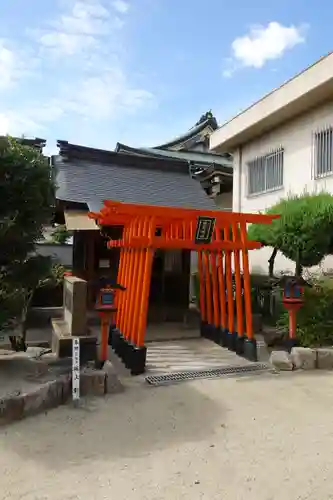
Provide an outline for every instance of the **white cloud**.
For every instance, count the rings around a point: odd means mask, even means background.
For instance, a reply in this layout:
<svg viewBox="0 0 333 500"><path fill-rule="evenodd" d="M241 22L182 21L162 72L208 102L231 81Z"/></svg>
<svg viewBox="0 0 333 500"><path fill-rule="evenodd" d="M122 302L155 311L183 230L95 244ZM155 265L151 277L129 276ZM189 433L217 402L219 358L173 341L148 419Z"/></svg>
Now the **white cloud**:
<svg viewBox="0 0 333 500"><path fill-rule="evenodd" d="M113 2L113 6L116 11L121 14L125 14L127 13L129 9L129 5L126 1L122 0L116 0Z"/></svg>
<svg viewBox="0 0 333 500"><path fill-rule="evenodd" d="M52 29L41 36L40 41L44 48L54 50L58 56L75 56L73 62L77 63L78 70L73 81L63 85L59 90L59 100L63 103L63 107L70 112L90 120L96 120L115 119L119 114L132 113L139 109L145 104L154 102L154 98L150 92L132 83L123 66L122 59L119 55L121 48L120 38L122 21L117 15L126 13L129 7L125 1L117 0L110 2L108 11L101 0L76 0L68 10L60 15L58 20L53 22ZM111 36L116 31L117 37Z"/></svg>
<svg viewBox="0 0 333 500"><path fill-rule="evenodd" d="M129 82L124 72L120 68L113 67L105 70L98 75L94 76L89 76L80 82L77 87L67 92L67 101L66 108L86 118L94 120L112 119L122 113L131 113L136 111L144 106L154 102L154 97L151 93L144 89L138 88Z"/></svg>
<svg viewBox="0 0 333 500"><path fill-rule="evenodd" d="M75 34L53 31L55 32L44 33L40 38L40 42L44 47L49 49L53 49L56 54L60 56L65 55L73 55L82 50L84 46L87 48L95 44L95 39L91 36L84 36Z"/></svg>
<svg viewBox="0 0 333 500"><path fill-rule="evenodd" d="M115 2L103 0L66 0L56 18L42 26L39 32L27 32L35 40L32 45L26 44L26 50L17 54L6 44L0 40L0 93L3 87L12 86L20 69L20 76L23 70L20 61L24 61L26 67L36 69L32 63L38 55L39 61L38 83L42 85L40 95L38 87L32 88L27 101L21 100L9 107L4 98L0 111L0 133L8 133L12 135L39 135L47 136L47 131L51 124L61 127L61 120L79 129L82 121L95 130L105 121L116 122L120 117L132 114L146 106L150 106L156 103L153 95L141 85L135 84L133 72L128 72L123 62L122 51L126 41L122 39L122 21L119 14L125 13L128 7L125 2ZM30 50L29 59L21 57ZM59 57L61 57L61 66L59 70Z"/></svg>
<svg viewBox="0 0 333 500"><path fill-rule="evenodd" d="M33 67L35 61L31 59L31 68L29 68L22 53L13 49L6 40L0 39L0 90L5 90L9 89L25 74L30 73Z"/></svg>
<svg viewBox="0 0 333 500"><path fill-rule="evenodd" d="M4 135L8 134L14 136L20 136L24 135L28 131L29 135L31 131L37 131L40 127L39 125L27 116L23 116L25 115L17 112L9 111L0 113L0 135Z"/></svg>
<svg viewBox="0 0 333 500"><path fill-rule="evenodd" d="M50 24L49 28L39 35L39 41L46 49L51 49L58 55L74 55L88 48L97 44L100 36L109 36L114 30L122 27L122 22L115 16L111 17L109 11L97 0L77 0L69 10L64 13L55 21Z"/></svg>
<svg viewBox="0 0 333 500"><path fill-rule="evenodd" d="M28 136L38 134L45 131L46 125L60 118L64 115L64 111L60 104L56 101L51 100L48 104L33 103L28 107L23 107L18 110L9 109L0 113L0 135L9 134L13 136L20 136L24 135Z"/></svg>
<svg viewBox="0 0 333 500"><path fill-rule="evenodd" d="M246 67L261 68L265 65L267 61L277 59L283 56L286 51L291 49L297 45L305 42L304 30L304 26L297 27L293 25L285 26L277 22L270 22L266 27L262 26L258 26L251 28L249 34L236 38L232 44L232 57L226 61L227 67L224 71L224 76L228 77L232 75L237 68L241 67Z"/></svg>
<svg viewBox="0 0 333 500"><path fill-rule="evenodd" d="M5 135L9 133L9 120L7 115L2 113L0 113L0 135Z"/></svg>
<svg viewBox="0 0 333 500"><path fill-rule="evenodd" d="M97 1L89 1L91 2L83 1L78 1L74 4L73 11L73 15L79 18L84 18L88 16L92 16L102 18L108 18L109 14L108 10L101 4Z"/></svg>
<svg viewBox="0 0 333 500"><path fill-rule="evenodd" d="M15 77L17 61L16 56L13 51L6 47L4 41L0 41L0 89L4 89L9 88L13 81Z"/></svg>

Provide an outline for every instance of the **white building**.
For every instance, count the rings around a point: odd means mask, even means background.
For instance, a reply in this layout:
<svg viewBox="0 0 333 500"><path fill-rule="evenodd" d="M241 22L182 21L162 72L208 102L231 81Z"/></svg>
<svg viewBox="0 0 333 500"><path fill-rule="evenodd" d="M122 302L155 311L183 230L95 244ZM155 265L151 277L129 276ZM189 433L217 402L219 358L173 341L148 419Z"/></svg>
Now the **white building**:
<svg viewBox="0 0 333 500"><path fill-rule="evenodd" d="M333 193L333 52L332 52L236 116L213 133L210 138L210 148L216 152L230 151L234 156L233 201L233 212L255 212L262 211L273 205L282 197L287 197L289 193L315 192L325 190ZM268 268L267 261L271 253L271 249L265 248L250 253L252 272L266 273ZM275 263L275 271L294 270L294 264L279 254ZM333 269L333 258L327 257L320 268Z"/></svg>

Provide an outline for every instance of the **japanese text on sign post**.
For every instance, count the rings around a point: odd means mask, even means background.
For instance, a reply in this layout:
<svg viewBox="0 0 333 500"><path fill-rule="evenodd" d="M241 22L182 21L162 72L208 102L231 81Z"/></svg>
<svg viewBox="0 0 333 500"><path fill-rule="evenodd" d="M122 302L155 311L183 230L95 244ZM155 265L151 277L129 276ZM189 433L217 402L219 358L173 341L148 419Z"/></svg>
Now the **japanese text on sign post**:
<svg viewBox="0 0 333 500"><path fill-rule="evenodd" d="M72 346L72 397L73 401L78 401L80 398L80 339L77 337L73 337Z"/></svg>

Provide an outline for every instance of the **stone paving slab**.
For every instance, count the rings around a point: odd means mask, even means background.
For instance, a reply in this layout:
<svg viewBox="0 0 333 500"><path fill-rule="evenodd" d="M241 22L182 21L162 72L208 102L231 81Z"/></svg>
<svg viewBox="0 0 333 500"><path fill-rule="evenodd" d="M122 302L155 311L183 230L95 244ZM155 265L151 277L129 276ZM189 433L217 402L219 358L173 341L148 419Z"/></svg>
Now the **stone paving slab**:
<svg viewBox="0 0 333 500"><path fill-rule="evenodd" d="M147 373L152 374L173 373L186 371L203 370L233 365L238 366L248 365L251 362L224 348L217 345L213 342L203 338L195 339L162 342L153 342L148 344L147 349Z"/></svg>

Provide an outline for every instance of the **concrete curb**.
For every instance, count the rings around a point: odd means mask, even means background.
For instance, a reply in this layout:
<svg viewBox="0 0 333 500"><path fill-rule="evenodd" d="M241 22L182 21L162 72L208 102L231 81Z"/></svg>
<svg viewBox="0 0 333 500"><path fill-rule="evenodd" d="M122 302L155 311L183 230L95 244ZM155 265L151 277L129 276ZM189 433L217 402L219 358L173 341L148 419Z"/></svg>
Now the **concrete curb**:
<svg viewBox="0 0 333 500"><path fill-rule="evenodd" d="M49 381L28 392L20 393L19 391L0 399L0 426L6 425L15 421L44 412L50 409L55 408L71 400L72 392L71 386L72 382L72 374L59 375L56 379ZM84 368L81 372L81 385L80 396L104 396L107 394L123 392L124 388L113 369L111 363L106 363L102 370L95 370L91 368Z"/></svg>

